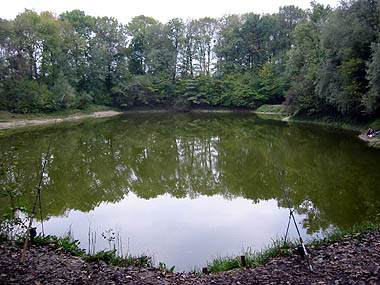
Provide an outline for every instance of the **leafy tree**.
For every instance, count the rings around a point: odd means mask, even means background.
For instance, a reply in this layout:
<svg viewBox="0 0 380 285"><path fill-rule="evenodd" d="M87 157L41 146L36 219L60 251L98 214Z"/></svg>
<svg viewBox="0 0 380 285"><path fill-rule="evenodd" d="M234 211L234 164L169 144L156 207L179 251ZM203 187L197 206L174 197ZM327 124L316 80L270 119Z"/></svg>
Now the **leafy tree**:
<svg viewBox="0 0 380 285"><path fill-rule="evenodd" d="M368 64L367 75L367 79L369 82L369 89L368 93L364 95L362 99L362 103L364 104L366 113L370 114L374 114L380 110L380 43L374 43L371 47L372 52L371 59Z"/></svg>
<svg viewBox="0 0 380 285"><path fill-rule="evenodd" d="M72 108L77 106L76 101L76 93L75 89L71 86L67 79L66 79L62 73L60 73L54 85L51 89L51 96L49 101L49 107L54 111L59 111L57 110Z"/></svg>
<svg viewBox="0 0 380 285"><path fill-rule="evenodd" d="M42 50L43 52L42 42L38 36L38 25L40 21L38 14L29 10L25 10L25 13L19 14L13 22L12 28L12 36L10 39L10 43L12 48L12 52L16 76L20 79L38 79L38 67L37 63L42 59Z"/></svg>
<svg viewBox="0 0 380 285"><path fill-rule="evenodd" d="M322 29L322 45L326 54L319 77L317 88L317 92L319 96L330 104L340 113L347 116L358 116L362 114L363 108L362 102L364 97L368 90L368 82L366 76L366 62L370 60L371 48L371 43L375 41L377 36L378 23L373 23L372 20L364 20L364 15L370 19L377 19L376 10L377 1L371 1L359 0L354 2L342 2L342 6L337 9L331 16L329 20Z"/></svg>
<svg viewBox="0 0 380 285"><path fill-rule="evenodd" d="M89 81L90 65L89 66L90 59L90 45L91 35L93 35L95 26L96 18L91 16L85 15L84 11L74 10L73 11L64 13L60 15L60 20L63 21L63 43L62 50L66 57L66 62L65 66L67 70L65 73L72 85L75 86L78 92L83 92L81 91L90 92L91 90Z"/></svg>
<svg viewBox="0 0 380 285"><path fill-rule="evenodd" d="M303 21L306 17L305 11L293 5L288 6L280 7L279 12L277 15L277 19L279 24L278 36L277 36L279 59L284 60L286 52L291 46L293 42L293 32L297 25Z"/></svg>
<svg viewBox="0 0 380 285"><path fill-rule="evenodd" d="M219 75L223 75L232 73L236 72L240 72L244 69L241 52L243 49L244 43L240 29L241 29L242 21L240 16L234 15L226 16L221 19L220 18L217 39L217 43L215 49L217 60L217 72Z"/></svg>
<svg viewBox="0 0 380 285"><path fill-rule="evenodd" d="M91 87L91 91L94 95L94 99L96 103L110 105L112 104L112 89L115 85L115 81L118 77L123 75L126 65L125 61L127 40L124 27L114 18L103 17L96 19L94 30L94 36L90 39L89 65L90 69L89 74L89 82Z"/></svg>
<svg viewBox="0 0 380 285"><path fill-rule="evenodd" d="M184 39L184 30L185 26L182 20L178 18L177 18L170 20L166 25L168 39L171 41L173 49L172 60L172 77L173 81L175 80L178 74L179 58L179 54L182 48Z"/></svg>
<svg viewBox="0 0 380 285"><path fill-rule="evenodd" d="M182 77L194 76L194 67L195 47L194 48L195 43L196 23L193 19L192 21L188 21L185 25L184 35L183 40L183 47L180 51L180 55L179 56L180 58L179 71Z"/></svg>
<svg viewBox="0 0 380 285"><path fill-rule="evenodd" d="M0 19L0 108L18 112L54 111L66 108L83 108L91 102L121 107L161 105L181 110L198 107L219 106L253 108L265 103L281 103L285 97L290 111L308 115L333 112L346 116L376 116L379 111L379 65L380 5L378 0L351 0L342 2L335 11L313 1L310 10L305 11L295 6L281 7L278 13L261 15L253 13L226 16L219 19L205 18L194 20L173 19L164 24L143 15L134 18L125 26L110 17L92 17L79 10L62 13L59 18L48 12L38 13L26 10L10 21Z"/></svg>
<svg viewBox="0 0 380 285"><path fill-rule="evenodd" d="M285 71L283 77L286 82L289 82L286 95L286 102L291 112L311 114L322 112L325 107L325 101L321 99L315 91L317 81L319 77L319 73L324 57L324 51L321 46L321 27L327 20L331 12L331 8L312 2L312 9L307 12L307 18L297 25L293 34L294 42L293 46L288 53L288 58Z"/></svg>
<svg viewBox="0 0 380 285"><path fill-rule="evenodd" d="M173 43L169 37L167 29L161 23L157 23L157 24L151 27L147 32L147 38L151 39L147 42L145 52L146 62L146 72L150 75L162 76L169 77L173 75L173 71L174 69L173 65L174 63L173 58L176 52Z"/></svg>
<svg viewBox="0 0 380 285"><path fill-rule="evenodd" d="M147 69L146 51L149 38L148 37L149 30L153 27L158 24L156 20L152 18L141 15L133 18L127 26L127 34L132 38L128 47L129 69L130 73L134 75L142 75L146 73Z"/></svg>
<svg viewBox="0 0 380 285"><path fill-rule="evenodd" d="M216 28L216 20L211 18L206 17L199 20L193 22L194 26L194 58L193 56L194 63L194 67L198 75L199 74L203 74L210 75L212 61L214 57L213 52L214 43Z"/></svg>

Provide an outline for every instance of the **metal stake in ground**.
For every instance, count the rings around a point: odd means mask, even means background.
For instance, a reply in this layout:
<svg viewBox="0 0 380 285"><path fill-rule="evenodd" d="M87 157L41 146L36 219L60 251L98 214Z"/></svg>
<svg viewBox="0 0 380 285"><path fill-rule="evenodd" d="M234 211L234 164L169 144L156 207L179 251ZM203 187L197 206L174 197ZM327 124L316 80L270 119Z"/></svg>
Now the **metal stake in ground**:
<svg viewBox="0 0 380 285"><path fill-rule="evenodd" d="M270 146L268 146L269 148L269 153L273 163L276 175L280 183L282 191L286 200L290 213L286 236L287 236L288 231L291 217L293 221L299 238L300 243L302 247L308 266L311 271L313 271L313 267L312 267L310 259L305 246L302 238L296 221L293 212L292 208L283 184L277 167L271 152Z"/></svg>

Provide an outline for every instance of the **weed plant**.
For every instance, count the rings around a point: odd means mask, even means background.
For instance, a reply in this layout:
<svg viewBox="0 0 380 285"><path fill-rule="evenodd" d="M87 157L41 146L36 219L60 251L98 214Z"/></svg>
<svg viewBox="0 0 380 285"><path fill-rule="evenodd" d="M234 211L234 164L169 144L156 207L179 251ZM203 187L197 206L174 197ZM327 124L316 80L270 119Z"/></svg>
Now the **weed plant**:
<svg viewBox="0 0 380 285"><path fill-rule="evenodd" d="M271 258L286 256L291 256L293 255L298 244L298 241L290 241L286 242L282 239L273 240L272 244L261 251L253 251L250 247L243 251L243 255L245 255L247 267L254 267L268 263ZM327 243L337 242L347 235L354 235L355 238L360 238L360 233L372 230L377 230L380 226L380 221L374 222L367 222L359 224L348 229L337 229L330 233L323 239L315 239L308 242L307 243L306 247L320 247ZM210 272L216 273L230 270L243 267L240 256L228 257L216 257L206 266Z"/></svg>
<svg viewBox="0 0 380 285"><path fill-rule="evenodd" d="M254 267L265 264L272 258L276 257L285 256L289 256L293 254L291 249L296 246L296 242L285 242L281 239L273 240L272 244L261 251L255 251L250 248L243 250L243 254L246 259L246 267ZM218 257L212 260L210 264L209 263L207 267L209 271L214 273L226 271L231 270L237 268L243 267L243 265L240 256L236 257Z"/></svg>
<svg viewBox="0 0 380 285"><path fill-rule="evenodd" d="M108 264L123 267L135 266L136 267L150 268L153 267L152 260L152 258L148 256L143 255L145 256L136 257L131 255L123 257L122 256L118 256L116 250L103 250L93 254L86 254L84 258L88 261L91 262L103 261Z"/></svg>
<svg viewBox="0 0 380 285"><path fill-rule="evenodd" d="M123 267L133 266L140 267L148 268L153 267L152 258L148 256L144 255L138 257L130 255L124 257L117 255L117 250L103 250L92 254L88 253L88 255L84 250L80 248L80 242L77 240L73 240L69 232L65 237L58 237L49 235L44 237L40 235L35 238L33 244L42 246L44 245L51 244L75 256L83 257L86 261L93 262L103 261L108 264ZM20 244L23 244L24 240L23 238Z"/></svg>

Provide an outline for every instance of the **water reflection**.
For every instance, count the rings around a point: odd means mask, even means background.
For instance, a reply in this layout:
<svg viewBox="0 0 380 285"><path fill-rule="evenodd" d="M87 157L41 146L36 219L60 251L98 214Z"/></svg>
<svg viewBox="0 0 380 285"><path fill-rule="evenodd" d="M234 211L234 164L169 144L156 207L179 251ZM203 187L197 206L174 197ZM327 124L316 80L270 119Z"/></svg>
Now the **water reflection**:
<svg viewBox="0 0 380 285"><path fill-rule="evenodd" d="M379 151L367 148L350 133L326 130L305 125L296 125L264 120L250 114L135 114L100 120L93 120L59 125L54 136L51 159L45 175L42 200L44 220L49 220L49 227L66 228L59 223L73 223L73 232L88 231L87 227L75 226L76 221L83 221L95 214L101 222L103 216L114 224L121 223L130 216L134 217L129 224L119 227L124 231L128 230L128 235L139 235L132 244L138 253L142 250L159 251L158 258L171 252L170 246L177 252L203 252L201 242L205 243L204 247L213 247L212 238L221 237L224 241L224 249L238 237L239 251L247 240L247 246L266 236L264 224L256 224L263 221L247 214L241 223L232 219L240 211L250 212L257 208L270 210L267 214L278 211L282 214L274 214L276 223L270 230L271 237L280 231L279 224L287 223L286 205L268 151L270 144L284 183L288 189L290 199L301 219L304 230L309 234L317 233L333 226L345 227L378 216L380 206L378 172ZM2 173L0 183L4 193L11 189L14 203L28 207L40 176L41 163L46 154L49 137L53 129L34 128L30 131L0 137ZM201 223L181 223L179 212L183 209L188 209L183 215L193 218L203 211L203 219L213 226L222 223L231 231L225 230L215 235L205 230ZM217 220L212 219L211 215L218 212L218 201L223 201L224 212L233 213ZM133 213L115 214L111 207L122 207L126 202ZM192 233L187 233L176 240L177 234L169 229L192 229ZM10 203L9 194L0 198L1 209L5 210ZM195 244L190 248L175 249L174 244ZM163 225L162 218L169 235L157 230L159 224ZM158 206L160 210L149 216L153 208ZM96 214L107 207L106 214ZM236 207L235 211L229 211L227 207ZM163 244L153 243L156 238ZM163 207L166 202L171 211ZM234 246L230 251L237 252Z"/></svg>
<svg viewBox="0 0 380 285"><path fill-rule="evenodd" d="M289 213L285 208L279 209L275 200L264 201L257 204L242 198L236 198L231 201L217 195L211 197L201 196L195 199L186 198L174 199L167 194L156 198L147 200L138 198L135 194L129 194L120 202L113 204L102 203L99 207L87 213L76 211L71 211L66 218L58 217L52 218L44 225L46 230L52 233L59 234L70 228L74 229L75 238L80 240L82 244L87 245L89 226L92 232L97 232L98 239L96 244L98 248L108 248L108 242L100 237L100 233L110 228L122 235L123 253L139 254L143 252L154 256L156 260L171 266L176 265L176 271L188 271L206 264L206 261L213 257L238 254L248 247L259 250L275 237L284 234ZM294 238L296 234L292 228L291 234Z"/></svg>

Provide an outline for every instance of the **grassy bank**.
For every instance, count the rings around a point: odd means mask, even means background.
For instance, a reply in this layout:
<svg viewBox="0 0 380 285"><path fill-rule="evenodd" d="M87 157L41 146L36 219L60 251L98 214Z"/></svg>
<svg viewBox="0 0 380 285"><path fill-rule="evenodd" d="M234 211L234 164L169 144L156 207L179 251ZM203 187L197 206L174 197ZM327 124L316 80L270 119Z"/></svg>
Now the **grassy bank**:
<svg viewBox="0 0 380 285"><path fill-rule="evenodd" d="M344 118L340 116L318 115L311 116L301 115L293 115L287 114L286 106L282 105L263 105L254 111L254 112L258 114L277 115L289 115L287 121L294 122L298 122L315 124L337 128L342 129L353 130L357 131L362 132L370 127L374 129L380 129L380 118L369 120L364 120L352 119ZM276 119L279 117L273 117Z"/></svg>
<svg viewBox="0 0 380 285"><path fill-rule="evenodd" d="M272 258L278 257L291 256L298 253L296 249L299 243L296 241L285 242L281 239L276 239L267 247L261 251L253 251L250 249L245 250L242 255L245 257L246 266L243 266L241 256L216 257L208 263L207 268L209 272L216 273L227 271L238 268L247 267L253 268L257 266L264 265ZM341 239L345 236L354 234L354 237L360 237L361 233L379 228L380 224L378 223L367 222L346 230L338 229L329 234L324 238L311 240L306 243L306 248L311 248L320 247L325 244L329 243L333 243Z"/></svg>
<svg viewBox="0 0 380 285"><path fill-rule="evenodd" d="M33 243L34 246L45 246L54 247L58 249L62 250L74 256L80 257L89 262L97 262L102 261L110 265L125 267L133 266L137 267L148 268L152 268L153 266L152 257L145 255L138 256L134 256L129 254L123 255L118 254L117 250L102 250L97 252L91 253L86 253L86 251L80 248L80 244L78 240L73 240L69 233L66 237L58 237L51 235L44 236L44 237L40 235L35 237ZM5 235L0 235L0 242L13 242L21 248L24 244L25 238L21 236L17 236L14 240L10 241Z"/></svg>
<svg viewBox="0 0 380 285"><path fill-rule="evenodd" d="M374 129L380 129L380 119L375 119L367 121L363 121L351 119L352 120L344 119L339 117L327 116L317 116L313 117L297 116L293 116L289 118L289 121L294 122L310 123L342 129L351 130L362 132L366 131L370 126Z"/></svg>
<svg viewBox="0 0 380 285"><path fill-rule="evenodd" d="M45 246L54 247L69 253L74 256L80 257L89 262L97 262L102 261L110 265L122 267L127 267L131 266L143 268L154 268L152 257L145 255L136 256L128 255L122 256L117 253L117 250L102 250L95 253L86 253L79 245L79 241L75 240L74 241L69 234L65 237L47 236L38 236L34 239L33 246ZM292 256L298 254L297 249L299 241L289 241L285 242L281 239L276 239L271 244L261 251L254 251L248 247L241 255L235 256L217 257L208 262L207 266L208 272L215 273L223 272L239 268L253 268L266 264L273 258ZM367 222L346 230L338 229L332 232L322 239L316 239L306 242L306 246L308 250L322 247L324 245L337 242L347 237L360 239L361 234L369 231L373 231L380 228L380 223ZM173 272L176 267L167 268L165 264L160 262L157 268L162 271ZM24 238L19 236L12 240L21 249L24 243ZM5 235L0 235L0 243L9 242ZM201 270L195 270L192 272L201 274ZM245 263L244 265L241 256L244 256Z"/></svg>
<svg viewBox="0 0 380 285"><path fill-rule="evenodd" d="M282 105L263 105L261 106L255 110L255 113L264 114L279 114L283 115L287 114L286 106Z"/></svg>
<svg viewBox="0 0 380 285"><path fill-rule="evenodd" d="M368 120L349 119L338 116L332 116L324 115L316 116L294 115L287 116L286 111L286 107L282 105L263 105L254 111L260 118L268 120L278 120L290 122L310 124L314 125L318 125L324 127L354 131L359 133L361 139L367 142L369 146L373 147L380 148L380 136L370 138L365 135L368 129L371 128L375 130L380 129L380 118Z"/></svg>

